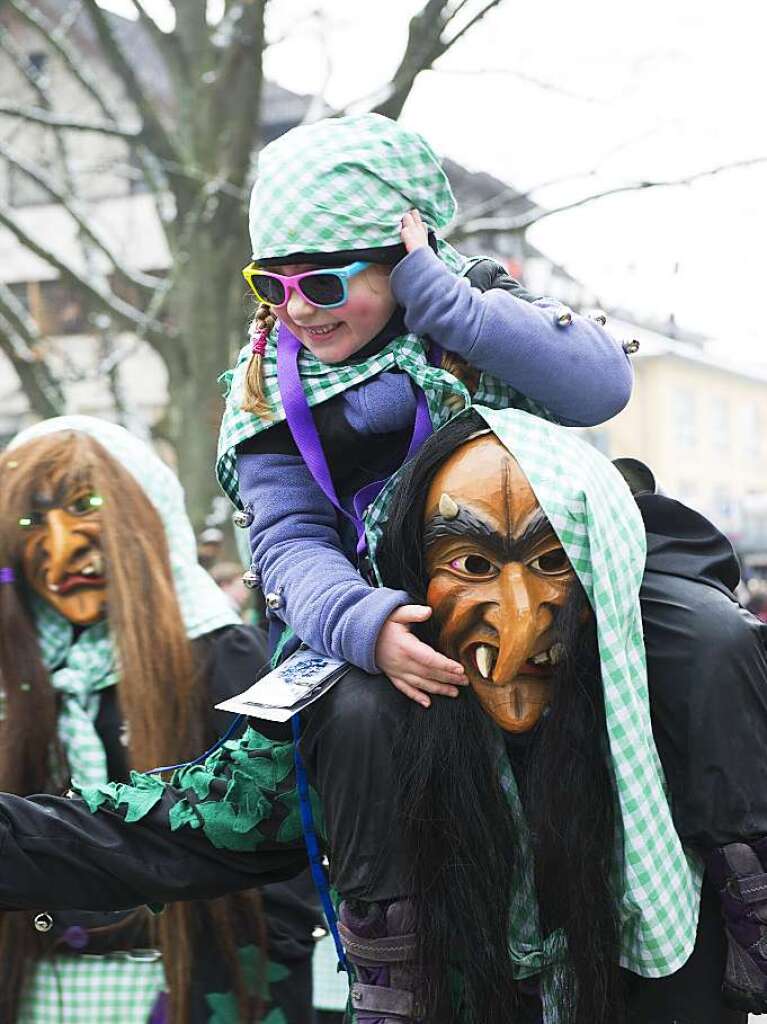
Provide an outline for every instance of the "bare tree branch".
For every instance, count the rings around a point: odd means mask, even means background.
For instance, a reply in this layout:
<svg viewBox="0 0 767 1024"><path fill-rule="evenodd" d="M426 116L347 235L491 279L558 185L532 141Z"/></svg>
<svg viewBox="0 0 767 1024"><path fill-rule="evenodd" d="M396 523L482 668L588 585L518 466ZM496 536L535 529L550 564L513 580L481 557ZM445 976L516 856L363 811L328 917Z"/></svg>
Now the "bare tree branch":
<svg viewBox="0 0 767 1024"><path fill-rule="evenodd" d="M35 93L41 105L47 107L49 103L47 95L40 81L41 75L37 68L31 62L26 55L16 44L10 34L0 24L0 47L9 57L26 82Z"/></svg>
<svg viewBox="0 0 767 1024"><path fill-rule="evenodd" d="M503 0L486 0L484 6L470 18L468 22L461 27L449 40L444 43L443 54L457 42L493 9L500 4ZM453 13L449 19L449 22L454 20L455 16L463 5L462 3Z"/></svg>
<svg viewBox="0 0 767 1024"><path fill-rule="evenodd" d="M43 189L53 201L60 205L76 224L83 237L97 250L105 256L117 274L131 284L143 290L153 290L161 282L157 278L138 272L127 270L95 226L89 222L87 215L74 198L69 197L56 186L52 179L37 167L15 154L0 141L0 155L12 165L20 170Z"/></svg>
<svg viewBox="0 0 767 1024"><path fill-rule="evenodd" d="M16 372L23 390L34 411L44 417L57 416L65 411L65 398L59 383L52 374L36 347L41 340L37 327L22 304L7 286L0 282L0 349L9 361Z"/></svg>
<svg viewBox="0 0 767 1024"><path fill-rule="evenodd" d="M131 0L137 13L139 21L153 41L158 50L164 58L170 71L180 80L187 80L189 68L178 39L175 34L163 31L147 11L145 0Z"/></svg>
<svg viewBox="0 0 767 1024"><path fill-rule="evenodd" d="M112 123L96 122L90 122L66 117L48 112L42 108L20 106L12 103L2 102L0 106L0 114L11 116L57 129L91 132L118 137L131 142L137 142L141 135L141 130L124 128Z"/></svg>
<svg viewBox="0 0 767 1024"><path fill-rule="evenodd" d="M430 69L436 73L442 73L452 75L475 76L501 75L513 78L534 86L540 90L550 92L588 104L603 104L607 101L601 97L575 92L557 84L508 67L494 68L487 67L481 68L445 68L440 66Z"/></svg>
<svg viewBox="0 0 767 1024"><path fill-rule="evenodd" d="M76 271L67 265L51 251L33 239L19 222L10 208L5 203L0 203L0 225L6 227L25 248L54 268L62 279L87 296L95 305L103 308L112 314L122 323L134 330L143 329L147 338L160 351L166 351L174 331L160 323L149 321L146 314L112 293L99 282Z"/></svg>
<svg viewBox="0 0 767 1024"><path fill-rule="evenodd" d="M394 119L399 116L410 93L416 78L421 72L428 69L491 10L499 5L504 0L484 0L479 10L451 37L445 38L445 30L465 6L468 0L464 0L451 10L448 0L427 0L426 4L410 21L408 41L402 58L384 98L374 107L374 111Z"/></svg>
<svg viewBox="0 0 767 1024"><path fill-rule="evenodd" d="M123 53L105 13L95 0L81 0L95 30L106 57L115 73L119 76L131 100L140 114L143 123L141 133L150 148L162 159L177 160L178 156L175 145L162 123L142 87L132 65Z"/></svg>
<svg viewBox="0 0 767 1024"><path fill-rule="evenodd" d="M115 114L87 67L87 64L79 53L71 47L62 33L54 29L45 17L27 0L7 0L22 18L42 35L50 46L55 50L66 66L71 75L94 100L104 115L111 121L116 121Z"/></svg>
<svg viewBox="0 0 767 1024"><path fill-rule="evenodd" d="M464 238L482 232L512 232L521 231L552 215L572 210L610 196L625 193L641 191L649 189L689 185L699 180L717 175L726 171L736 170L767 163L767 156L763 156L726 163L685 176L673 179L639 181L598 191L562 205L544 209L539 207L519 215L510 217L480 218L461 224L458 229L453 229L447 234L450 239Z"/></svg>

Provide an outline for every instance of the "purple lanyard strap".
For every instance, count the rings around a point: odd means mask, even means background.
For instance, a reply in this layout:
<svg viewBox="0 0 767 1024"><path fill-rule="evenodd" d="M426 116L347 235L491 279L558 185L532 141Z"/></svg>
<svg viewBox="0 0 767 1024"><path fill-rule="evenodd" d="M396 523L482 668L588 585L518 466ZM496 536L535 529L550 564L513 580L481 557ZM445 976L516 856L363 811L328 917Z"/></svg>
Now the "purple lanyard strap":
<svg viewBox="0 0 767 1024"><path fill-rule="evenodd" d="M357 491L353 499L353 513L344 508L338 498L318 432L301 381L298 366L298 358L302 345L282 322L279 328L277 346L277 379L287 424L300 454L317 484L335 508L354 523L358 539L357 554L363 555L366 549L364 512L384 487L386 480L374 481ZM433 430L425 393L419 387L415 418L410 442L403 464L413 456ZM431 345L430 362L434 363L442 357L437 345Z"/></svg>

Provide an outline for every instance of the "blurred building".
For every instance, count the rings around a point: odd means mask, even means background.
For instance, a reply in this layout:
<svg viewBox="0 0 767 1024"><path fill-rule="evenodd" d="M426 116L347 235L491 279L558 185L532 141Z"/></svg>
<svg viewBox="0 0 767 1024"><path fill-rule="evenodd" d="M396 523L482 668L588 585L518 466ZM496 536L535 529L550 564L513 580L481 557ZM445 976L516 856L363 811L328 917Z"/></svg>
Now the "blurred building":
<svg viewBox="0 0 767 1024"><path fill-rule="evenodd" d="M611 318L608 325L618 337L631 335L640 341L640 351L632 357L636 380L634 394L627 408L611 422L585 432L586 436L609 457L632 456L648 464L666 492L703 512L731 537L746 564L767 564L767 369L755 369L712 354L706 345L673 338Z"/></svg>

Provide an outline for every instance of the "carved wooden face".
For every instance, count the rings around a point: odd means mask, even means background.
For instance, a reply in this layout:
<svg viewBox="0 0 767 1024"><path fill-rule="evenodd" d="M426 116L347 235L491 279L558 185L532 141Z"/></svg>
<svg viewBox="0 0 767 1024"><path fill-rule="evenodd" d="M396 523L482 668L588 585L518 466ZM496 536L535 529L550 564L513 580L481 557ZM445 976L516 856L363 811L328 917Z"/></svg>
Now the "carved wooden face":
<svg viewBox="0 0 767 1024"><path fill-rule="evenodd" d="M86 626L98 621L106 614L106 584L104 560L101 545L101 499L85 484L69 486L42 486L27 514L20 519L19 525L24 534L21 562L25 578L29 587L75 626Z"/></svg>
<svg viewBox="0 0 767 1024"><path fill-rule="evenodd" d="M439 649L462 664L481 704L498 725L508 732L524 732L533 729L551 700L551 674L562 648L553 639L555 609L565 604L576 574L518 463L491 433L464 444L438 471L429 490L425 506L424 537L428 581L427 602L432 607L439 632Z"/></svg>

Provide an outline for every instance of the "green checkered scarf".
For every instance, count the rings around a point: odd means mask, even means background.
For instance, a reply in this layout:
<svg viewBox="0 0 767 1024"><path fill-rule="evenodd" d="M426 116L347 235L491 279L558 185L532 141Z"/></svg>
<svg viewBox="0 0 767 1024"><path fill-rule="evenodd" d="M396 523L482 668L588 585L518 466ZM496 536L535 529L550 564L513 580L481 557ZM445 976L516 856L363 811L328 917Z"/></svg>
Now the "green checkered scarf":
<svg viewBox="0 0 767 1024"><path fill-rule="evenodd" d="M606 458L571 431L521 411L477 408L487 424L518 461L582 583L596 617L610 752L623 829L623 843L615 874L619 901L622 965L645 977L667 976L687 960L695 940L702 874L700 863L683 849L672 822L662 771L651 731L644 645L639 597L646 556L645 530L637 505L620 475ZM541 940L531 871L527 873L519 886L512 914L510 945L520 978L535 973L559 960L556 935ZM503 785L524 837L527 829L511 769L503 771ZM556 1024L555 970L544 974L545 1024ZM367 522L378 528L386 517L393 482L378 498Z"/></svg>
<svg viewBox="0 0 767 1024"><path fill-rule="evenodd" d="M186 513L183 490L175 475L144 443L116 424L85 416L70 416L46 420L20 433L10 444L16 448L36 438L60 431L77 431L92 436L133 475L159 513L166 532L175 587L188 637L194 638L239 621L226 598L197 560L194 534ZM113 639L106 623L98 623L81 631L75 643L72 625L43 600L34 600L33 609L42 658L51 675L51 684L63 695L58 727L73 777L82 785L107 782L105 751L93 724L98 713L100 690L119 681Z"/></svg>
<svg viewBox="0 0 767 1024"><path fill-rule="evenodd" d="M106 622L99 622L81 631L75 640L74 626L49 604L35 595L32 604L43 663L49 669L51 686L60 694L60 708L57 721L58 736L66 752L72 780L81 784L104 782L108 779L106 753L94 725L100 704L99 694L102 689L117 684L118 678L111 639Z"/></svg>
<svg viewBox="0 0 767 1024"><path fill-rule="evenodd" d="M254 260L285 257L297 252L322 253L400 244L400 220L407 211L417 207L427 225L436 231L445 228L455 214L456 204L447 177L434 152L422 136L385 117L371 113L324 120L294 128L265 147L259 154L257 176L251 195L249 225Z"/></svg>
<svg viewBox="0 0 767 1024"><path fill-rule="evenodd" d="M260 259L285 257L297 252L333 252L400 244L400 219L407 210L417 207L430 228L443 229L455 213L455 202L446 175L433 151L421 136L380 115L367 114L323 121L293 129L262 149L250 209L250 230L254 255ZM380 353L355 364L325 365L305 349L299 355L299 370L309 405L314 406L386 370L400 369L426 392L433 426L438 427L450 416L450 409L466 407L471 401L465 386L445 370L429 366L423 341L411 333L393 339ZM285 419L277 383L275 326L262 361L265 393L274 413L268 420L242 411L243 387L251 352L248 344L242 349L234 369L223 375L226 403L218 444L217 473L220 485L236 506L240 506L235 446ZM543 416L547 411L497 378L483 372L474 400L497 408L520 407ZM437 255L454 272L462 276L475 263L440 239ZM451 395L454 400L448 409L445 402Z"/></svg>

